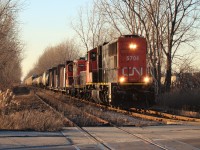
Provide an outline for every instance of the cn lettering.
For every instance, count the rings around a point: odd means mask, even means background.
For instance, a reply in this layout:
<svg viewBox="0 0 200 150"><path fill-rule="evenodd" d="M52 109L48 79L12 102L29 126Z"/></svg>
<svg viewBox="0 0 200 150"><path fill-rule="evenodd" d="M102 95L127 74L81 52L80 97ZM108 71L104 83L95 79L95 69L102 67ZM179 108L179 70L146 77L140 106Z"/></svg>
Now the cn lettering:
<svg viewBox="0 0 200 150"><path fill-rule="evenodd" d="M123 69L122 67L122 75L127 76L134 76L135 74L139 74L137 75L142 76L143 74L143 68L142 67L140 68L133 67L129 67L129 69L128 71L128 67L124 67Z"/></svg>

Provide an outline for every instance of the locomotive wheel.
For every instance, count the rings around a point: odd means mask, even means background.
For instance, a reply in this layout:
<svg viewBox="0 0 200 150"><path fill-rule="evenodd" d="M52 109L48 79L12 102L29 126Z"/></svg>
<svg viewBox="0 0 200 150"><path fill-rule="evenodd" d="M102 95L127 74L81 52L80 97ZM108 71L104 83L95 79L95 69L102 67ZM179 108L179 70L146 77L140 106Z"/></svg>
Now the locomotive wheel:
<svg viewBox="0 0 200 150"><path fill-rule="evenodd" d="M109 100L108 95L106 91L104 91L103 93L102 91L101 98L102 102L106 104L109 104Z"/></svg>
<svg viewBox="0 0 200 150"><path fill-rule="evenodd" d="M89 92L85 92L83 98L89 101L91 98L91 93Z"/></svg>

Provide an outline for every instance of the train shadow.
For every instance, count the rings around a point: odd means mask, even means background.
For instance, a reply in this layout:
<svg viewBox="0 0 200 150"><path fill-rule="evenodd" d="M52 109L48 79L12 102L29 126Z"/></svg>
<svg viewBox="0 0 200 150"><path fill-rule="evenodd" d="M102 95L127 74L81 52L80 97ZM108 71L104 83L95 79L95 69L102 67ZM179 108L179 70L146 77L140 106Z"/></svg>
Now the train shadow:
<svg viewBox="0 0 200 150"><path fill-rule="evenodd" d="M28 87L22 86L17 86L13 88L13 93L16 95L26 95L30 94L30 89Z"/></svg>

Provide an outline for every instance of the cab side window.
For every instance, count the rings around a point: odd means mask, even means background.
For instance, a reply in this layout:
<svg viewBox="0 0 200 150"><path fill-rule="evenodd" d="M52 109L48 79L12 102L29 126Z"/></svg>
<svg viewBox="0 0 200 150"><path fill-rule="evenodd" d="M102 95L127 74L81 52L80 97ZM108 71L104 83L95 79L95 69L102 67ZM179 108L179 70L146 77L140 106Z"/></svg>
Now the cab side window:
<svg viewBox="0 0 200 150"><path fill-rule="evenodd" d="M70 65L68 67L69 72L72 72L73 71L73 67L74 66Z"/></svg>
<svg viewBox="0 0 200 150"><path fill-rule="evenodd" d="M90 55L90 60L95 61L96 59L96 52L91 52Z"/></svg>

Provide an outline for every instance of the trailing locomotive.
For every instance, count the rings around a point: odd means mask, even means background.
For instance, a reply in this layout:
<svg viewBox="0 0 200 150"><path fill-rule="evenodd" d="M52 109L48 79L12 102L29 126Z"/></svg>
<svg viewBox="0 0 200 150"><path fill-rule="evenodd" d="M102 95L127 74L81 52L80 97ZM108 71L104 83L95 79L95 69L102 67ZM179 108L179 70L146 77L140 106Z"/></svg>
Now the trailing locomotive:
<svg viewBox="0 0 200 150"><path fill-rule="evenodd" d="M48 83L42 85L49 88L49 89L60 90L65 92L73 96L86 99L95 101L97 103L101 103L115 105L120 106L129 105L135 101L146 101L151 104L154 103L154 86L153 81L149 73L147 65L146 56L147 46L146 39L143 37L135 35L125 35L107 43L105 43L87 52L86 59L82 58L72 61L67 61L63 66L62 64L50 69L47 71L45 71L45 78ZM38 83L39 86L43 83Z"/></svg>

